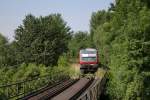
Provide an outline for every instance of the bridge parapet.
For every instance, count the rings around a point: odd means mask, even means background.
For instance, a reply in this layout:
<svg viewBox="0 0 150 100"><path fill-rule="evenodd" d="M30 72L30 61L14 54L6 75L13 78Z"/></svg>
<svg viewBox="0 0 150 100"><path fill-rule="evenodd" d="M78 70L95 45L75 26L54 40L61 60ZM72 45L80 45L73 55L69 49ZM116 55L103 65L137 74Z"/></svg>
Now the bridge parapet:
<svg viewBox="0 0 150 100"><path fill-rule="evenodd" d="M23 97L27 95L35 92L39 90L40 90L40 89L52 84L59 83L57 82L65 79L68 79L69 77L66 73L65 71L59 71L55 72L53 74L53 72L48 75L42 76L38 76L31 78L33 79L28 79L20 81L14 83L10 83L5 85L1 85L0 88L0 99L3 100L14 99L12 100L17 99Z"/></svg>
<svg viewBox="0 0 150 100"><path fill-rule="evenodd" d="M100 98L101 93L103 92L104 86L106 82L106 80L107 72L104 72L104 76L102 77L100 77L96 78L89 88L80 96L79 97L77 100L98 100L96 99Z"/></svg>

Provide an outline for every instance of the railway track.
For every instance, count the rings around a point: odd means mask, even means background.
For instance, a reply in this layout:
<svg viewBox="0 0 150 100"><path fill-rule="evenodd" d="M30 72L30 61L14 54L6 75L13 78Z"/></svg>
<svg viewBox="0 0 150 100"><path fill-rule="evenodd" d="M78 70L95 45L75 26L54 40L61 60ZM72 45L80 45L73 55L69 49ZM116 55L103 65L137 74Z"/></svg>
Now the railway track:
<svg viewBox="0 0 150 100"><path fill-rule="evenodd" d="M27 96L23 98L20 99L25 100L74 100L80 96L92 83L94 79L95 78L88 78L84 77L84 78L77 79L73 79L67 80L61 83L59 83L53 86L47 87L42 90L38 91L38 92Z"/></svg>

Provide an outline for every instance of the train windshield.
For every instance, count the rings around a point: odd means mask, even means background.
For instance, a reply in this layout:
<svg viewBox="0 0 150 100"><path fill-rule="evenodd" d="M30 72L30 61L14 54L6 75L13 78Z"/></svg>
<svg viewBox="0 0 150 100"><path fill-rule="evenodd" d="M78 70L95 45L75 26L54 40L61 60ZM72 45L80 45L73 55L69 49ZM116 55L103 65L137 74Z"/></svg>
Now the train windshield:
<svg viewBox="0 0 150 100"><path fill-rule="evenodd" d="M97 51L95 50L90 51L86 50L81 50L80 54L81 52L81 60L87 62L95 62L97 59Z"/></svg>
<svg viewBox="0 0 150 100"><path fill-rule="evenodd" d="M82 57L81 59L82 61L91 62L95 62L96 61L96 57Z"/></svg>
<svg viewBox="0 0 150 100"><path fill-rule="evenodd" d="M91 51L83 50L82 49L81 54L96 54L96 51Z"/></svg>

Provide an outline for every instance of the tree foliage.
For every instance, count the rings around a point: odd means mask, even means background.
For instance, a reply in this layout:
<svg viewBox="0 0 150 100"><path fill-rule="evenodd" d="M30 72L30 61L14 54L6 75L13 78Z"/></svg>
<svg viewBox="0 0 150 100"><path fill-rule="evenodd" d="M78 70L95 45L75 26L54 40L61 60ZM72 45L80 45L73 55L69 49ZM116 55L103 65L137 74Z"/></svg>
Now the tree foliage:
<svg viewBox="0 0 150 100"><path fill-rule="evenodd" d="M15 42L17 54L16 53L17 58L17 62L21 63L24 62L26 63L35 62L38 64L52 65L56 65L57 63L57 61L60 55L67 51L68 41L70 40L71 34L70 29L66 24L66 22L62 19L60 14L52 14L48 16L42 17L42 16L38 18L30 14L26 16L26 17L23 21L23 25L21 25L16 29L15 36Z"/></svg>
<svg viewBox="0 0 150 100"><path fill-rule="evenodd" d="M12 59L13 59L11 52L12 54L10 46L12 44L8 43L8 41L1 33L0 35L0 67L11 65L13 63Z"/></svg>
<svg viewBox="0 0 150 100"><path fill-rule="evenodd" d="M110 18L110 13L107 13L107 12L103 10L104 11L93 12L91 17L90 24L90 33L92 38L93 36L95 32L94 32L97 28L98 26L103 24L107 21L109 21L111 17Z"/></svg>
<svg viewBox="0 0 150 100"><path fill-rule="evenodd" d="M103 55L101 55L101 62L109 65L110 67L110 80L108 84L108 89L107 93L109 94L111 99L124 100L148 100L150 91L150 83L149 79L150 67L149 62L150 64L150 55L148 52L150 45L150 13L149 2L146 0L116 0L115 4L108 10L110 11L105 11L105 14L103 11L99 11L93 14L91 18L91 28L93 36L93 40L96 45L96 47L100 50ZM105 15L107 14L110 16L109 18ZM106 19L108 20L103 20ZM94 27L92 26L95 25Z"/></svg>
<svg viewBox="0 0 150 100"><path fill-rule="evenodd" d="M74 33L71 40L70 41L68 46L69 50L69 53L71 57L76 58L78 57L79 51L80 49L93 47L91 39L90 34L89 34L86 32L79 31L79 32Z"/></svg>

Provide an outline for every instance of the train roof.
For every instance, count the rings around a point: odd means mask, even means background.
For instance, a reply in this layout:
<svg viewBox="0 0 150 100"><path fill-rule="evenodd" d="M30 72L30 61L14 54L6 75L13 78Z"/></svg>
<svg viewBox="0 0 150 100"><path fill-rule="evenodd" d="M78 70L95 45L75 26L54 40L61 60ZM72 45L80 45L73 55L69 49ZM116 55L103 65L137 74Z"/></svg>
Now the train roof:
<svg viewBox="0 0 150 100"><path fill-rule="evenodd" d="M91 51L97 51L97 49L93 48L84 48L86 49L81 49L80 51L84 50Z"/></svg>
<svg viewBox="0 0 150 100"><path fill-rule="evenodd" d="M82 49L81 48L80 53L86 51L91 51L96 52L98 50L94 48L84 48L86 49Z"/></svg>

